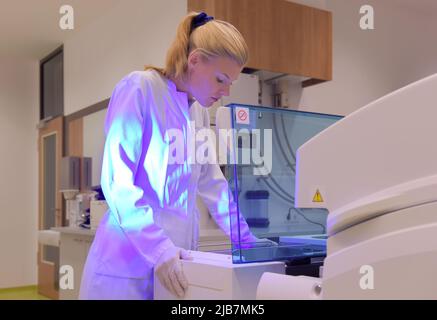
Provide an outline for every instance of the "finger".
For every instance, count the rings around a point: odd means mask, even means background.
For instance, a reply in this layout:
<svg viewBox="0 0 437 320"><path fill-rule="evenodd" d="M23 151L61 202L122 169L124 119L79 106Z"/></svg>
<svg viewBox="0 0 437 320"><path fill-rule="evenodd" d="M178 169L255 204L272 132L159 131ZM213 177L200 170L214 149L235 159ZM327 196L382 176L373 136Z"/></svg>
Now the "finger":
<svg viewBox="0 0 437 320"><path fill-rule="evenodd" d="M170 281L167 276L161 275L159 278L159 279L161 283L166 289L167 291L172 292L172 288L170 282Z"/></svg>
<svg viewBox="0 0 437 320"><path fill-rule="evenodd" d="M161 284L167 291L172 292L173 290L168 274L168 271L166 270L164 271L162 271L158 273L157 272L158 278Z"/></svg>
<svg viewBox="0 0 437 320"><path fill-rule="evenodd" d="M175 269L175 274L181 286L184 290L185 291L188 287L188 281L183 271L182 264L178 264L180 265Z"/></svg>
<svg viewBox="0 0 437 320"><path fill-rule="evenodd" d="M193 260L193 257L192 257L190 252L186 250L183 250L183 248L180 252L180 258L184 260Z"/></svg>
<svg viewBox="0 0 437 320"><path fill-rule="evenodd" d="M183 297L185 292L184 289L179 282L178 278L176 275L176 271L175 273L174 271L169 274L171 285L172 285L173 293L181 298Z"/></svg>

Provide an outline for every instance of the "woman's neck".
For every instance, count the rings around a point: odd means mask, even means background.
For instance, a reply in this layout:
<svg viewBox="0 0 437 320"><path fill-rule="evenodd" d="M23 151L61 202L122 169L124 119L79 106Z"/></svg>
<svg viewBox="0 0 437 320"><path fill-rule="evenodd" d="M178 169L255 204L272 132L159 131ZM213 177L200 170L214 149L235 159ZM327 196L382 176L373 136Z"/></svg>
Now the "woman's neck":
<svg viewBox="0 0 437 320"><path fill-rule="evenodd" d="M192 104L193 104L195 100L191 94L189 88L189 86L182 80L178 78L172 77L170 77L170 80L174 82L176 86L177 90L177 91L186 93L188 98L188 104L190 108Z"/></svg>

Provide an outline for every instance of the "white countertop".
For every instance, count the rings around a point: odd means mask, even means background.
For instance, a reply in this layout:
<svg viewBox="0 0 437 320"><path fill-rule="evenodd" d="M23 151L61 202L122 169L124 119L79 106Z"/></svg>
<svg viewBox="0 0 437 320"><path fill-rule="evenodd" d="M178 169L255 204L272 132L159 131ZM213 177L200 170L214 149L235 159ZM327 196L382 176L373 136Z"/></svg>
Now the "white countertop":
<svg viewBox="0 0 437 320"><path fill-rule="evenodd" d="M55 227L53 228L50 229L62 233L79 235L93 236L94 238L96 231L95 229L88 229L77 227Z"/></svg>

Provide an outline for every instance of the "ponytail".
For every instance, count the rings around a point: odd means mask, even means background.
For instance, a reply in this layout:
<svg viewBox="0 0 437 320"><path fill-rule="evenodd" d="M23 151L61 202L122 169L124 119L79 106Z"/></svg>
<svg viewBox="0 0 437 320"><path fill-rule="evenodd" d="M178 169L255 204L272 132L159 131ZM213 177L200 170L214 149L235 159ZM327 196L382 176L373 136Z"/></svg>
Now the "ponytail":
<svg viewBox="0 0 437 320"><path fill-rule="evenodd" d="M214 20L203 13L192 12L185 16L178 27L175 39L167 52L165 69L150 66L146 66L145 70L153 69L167 77L182 78L185 76L187 70L189 53L197 48L208 57L226 57L233 60L242 67L248 62L248 49L243 37L239 31L234 26L227 22L219 20ZM200 15L207 16L206 21L198 26L193 27L193 19L198 19Z"/></svg>
<svg viewBox="0 0 437 320"><path fill-rule="evenodd" d="M164 74L168 77L178 78L184 75L187 70L188 59L189 51L191 27L193 19L197 16L197 12L193 12L184 17L184 18L179 25L177 30L176 37L171 46L167 52L166 61L166 66Z"/></svg>

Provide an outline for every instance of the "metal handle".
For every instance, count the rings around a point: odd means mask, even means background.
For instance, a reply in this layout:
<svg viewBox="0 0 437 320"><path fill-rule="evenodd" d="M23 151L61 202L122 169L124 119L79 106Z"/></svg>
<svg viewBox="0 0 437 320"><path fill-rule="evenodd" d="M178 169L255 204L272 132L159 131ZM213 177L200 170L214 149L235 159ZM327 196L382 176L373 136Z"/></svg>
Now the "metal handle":
<svg viewBox="0 0 437 320"><path fill-rule="evenodd" d="M318 296L320 295L322 291L322 287L321 284L316 284L313 289L315 294Z"/></svg>

